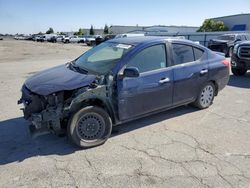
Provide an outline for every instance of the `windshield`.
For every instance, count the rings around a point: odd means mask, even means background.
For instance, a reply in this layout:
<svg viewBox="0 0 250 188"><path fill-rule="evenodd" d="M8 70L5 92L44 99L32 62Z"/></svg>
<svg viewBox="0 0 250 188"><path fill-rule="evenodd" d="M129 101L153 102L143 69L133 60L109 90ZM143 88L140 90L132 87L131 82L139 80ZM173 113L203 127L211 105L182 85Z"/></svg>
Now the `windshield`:
<svg viewBox="0 0 250 188"><path fill-rule="evenodd" d="M109 72L115 65L128 51L132 49L132 45L114 43L106 42L103 43L89 50L85 53L75 60L74 64L82 69L99 74L104 74Z"/></svg>
<svg viewBox="0 0 250 188"><path fill-rule="evenodd" d="M235 40L235 36L233 35L221 35L223 36L219 36L218 39L223 40L234 41Z"/></svg>

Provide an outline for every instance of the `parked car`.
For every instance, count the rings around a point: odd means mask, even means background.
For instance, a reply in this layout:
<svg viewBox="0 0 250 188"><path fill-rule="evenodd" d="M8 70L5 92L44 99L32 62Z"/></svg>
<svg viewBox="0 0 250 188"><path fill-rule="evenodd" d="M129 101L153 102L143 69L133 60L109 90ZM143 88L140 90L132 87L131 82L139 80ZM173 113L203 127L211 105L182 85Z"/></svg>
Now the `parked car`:
<svg viewBox="0 0 250 188"><path fill-rule="evenodd" d="M101 44L101 43L111 39L115 38L116 35L110 34L106 35L103 39L103 37L97 37L95 40L95 44L97 45Z"/></svg>
<svg viewBox="0 0 250 188"><path fill-rule="evenodd" d="M230 57L232 56L233 48L236 43L240 41L250 40L250 34L245 33L242 33L238 34L226 34L219 36L215 39L210 40L208 44L208 48L215 51L222 52L228 57Z"/></svg>
<svg viewBox="0 0 250 188"><path fill-rule="evenodd" d="M13 37L15 38L13 39L20 40L25 40L27 38L23 35L17 35Z"/></svg>
<svg viewBox="0 0 250 188"><path fill-rule="evenodd" d="M50 38L46 40L49 42L56 43L57 41L57 36L53 36Z"/></svg>
<svg viewBox="0 0 250 188"><path fill-rule="evenodd" d="M3 40L3 37L0 36L0 40Z"/></svg>
<svg viewBox="0 0 250 188"><path fill-rule="evenodd" d="M100 38L98 39L103 38L99 35L89 35L91 36L86 36L85 39L86 39L85 42L88 46L95 46L96 44L96 38Z"/></svg>
<svg viewBox="0 0 250 188"><path fill-rule="evenodd" d="M39 35L41 36L37 36L35 39L35 41L40 42L45 42L46 40L46 36L44 35Z"/></svg>
<svg viewBox="0 0 250 188"><path fill-rule="evenodd" d="M132 37L136 37L145 36L145 34L143 33L123 33L125 34L120 34L116 35L115 39L116 38L121 38Z"/></svg>
<svg viewBox="0 0 250 188"><path fill-rule="evenodd" d="M73 61L38 73L26 80L22 88L22 96L18 103L23 105L24 118L31 122L31 130L33 134L41 134L44 130L48 130L58 134L66 130L71 141L77 145L84 148L96 146L104 143L109 137L113 126L137 119L157 112L192 103L200 109L208 108L213 102L214 98L226 85L229 79L229 63L221 53L211 51L205 47L187 40L175 39L169 39L162 37L133 37L129 38L120 38L107 41L91 49Z"/></svg>
<svg viewBox="0 0 250 188"><path fill-rule="evenodd" d="M250 41L244 41L239 43L234 46L233 53L231 59L231 69L233 74L237 76L241 76L245 74L248 71L246 70L250 70Z"/></svg>
<svg viewBox="0 0 250 188"><path fill-rule="evenodd" d="M65 36L64 35L60 35L56 37L56 42L63 42L65 38Z"/></svg>
<svg viewBox="0 0 250 188"><path fill-rule="evenodd" d="M84 43L86 39L84 37L80 36L72 36L69 40L69 42L74 43Z"/></svg>

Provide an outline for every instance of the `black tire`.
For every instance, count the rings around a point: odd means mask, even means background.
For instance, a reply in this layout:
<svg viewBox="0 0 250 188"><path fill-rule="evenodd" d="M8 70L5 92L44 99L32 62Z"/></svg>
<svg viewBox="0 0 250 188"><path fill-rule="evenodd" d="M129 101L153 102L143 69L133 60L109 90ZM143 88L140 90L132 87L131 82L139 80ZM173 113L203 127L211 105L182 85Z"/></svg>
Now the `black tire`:
<svg viewBox="0 0 250 188"><path fill-rule="evenodd" d="M230 47L228 51L228 57L232 57L233 51L233 47Z"/></svg>
<svg viewBox="0 0 250 188"><path fill-rule="evenodd" d="M81 109L74 114L72 116L69 122L67 129L67 133L70 140L72 142L78 146L82 148L88 148L98 146L105 143L110 136L111 135L112 127L112 122L110 117L107 112L103 109L99 107L93 106L88 106Z"/></svg>
<svg viewBox="0 0 250 188"><path fill-rule="evenodd" d="M237 76L241 76L245 75L245 74L247 71L248 70L244 68L238 69L240 68L232 68L231 70L234 75Z"/></svg>
<svg viewBox="0 0 250 188"><path fill-rule="evenodd" d="M196 101L192 104L196 107L200 109L205 109L212 105L215 95L216 90L214 89L216 89L213 83L212 82L208 82L208 83L204 85L200 91L198 96L196 100Z"/></svg>

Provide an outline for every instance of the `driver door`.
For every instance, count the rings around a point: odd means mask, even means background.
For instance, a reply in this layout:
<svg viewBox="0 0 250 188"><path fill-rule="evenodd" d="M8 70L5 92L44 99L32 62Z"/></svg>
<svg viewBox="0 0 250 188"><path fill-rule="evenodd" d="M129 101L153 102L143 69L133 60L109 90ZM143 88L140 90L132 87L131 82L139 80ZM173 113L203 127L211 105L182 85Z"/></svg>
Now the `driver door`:
<svg viewBox="0 0 250 188"><path fill-rule="evenodd" d="M173 101L173 72L171 67L167 67L167 63L166 48L165 44L160 44L147 47L142 50L130 59L126 67L134 67L138 68L140 74L139 77L134 78L130 78L126 77L118 80L118 107L119 117L121 121L132 119L134 118L150 112L171 106Z"/></svg>

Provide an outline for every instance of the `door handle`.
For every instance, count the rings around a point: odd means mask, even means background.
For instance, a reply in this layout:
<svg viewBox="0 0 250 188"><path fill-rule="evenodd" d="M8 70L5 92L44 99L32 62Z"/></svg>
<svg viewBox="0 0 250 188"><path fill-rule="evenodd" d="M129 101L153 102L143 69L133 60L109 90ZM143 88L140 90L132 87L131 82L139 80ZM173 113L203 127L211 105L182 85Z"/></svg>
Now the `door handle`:
<svg viewBox="0 0 250 188"><path fill-rule="evenodd" d="M167 78L164 78L160 80L159 81L160 84L162 84L170 82L170 78L166 77Z"/></svg>
<svg viewBox="0 0 250 188"><path fill-rule="evenodd" d="M201 76L202 75L208 73L208 69L204 69L200 71Z"/></svg>

